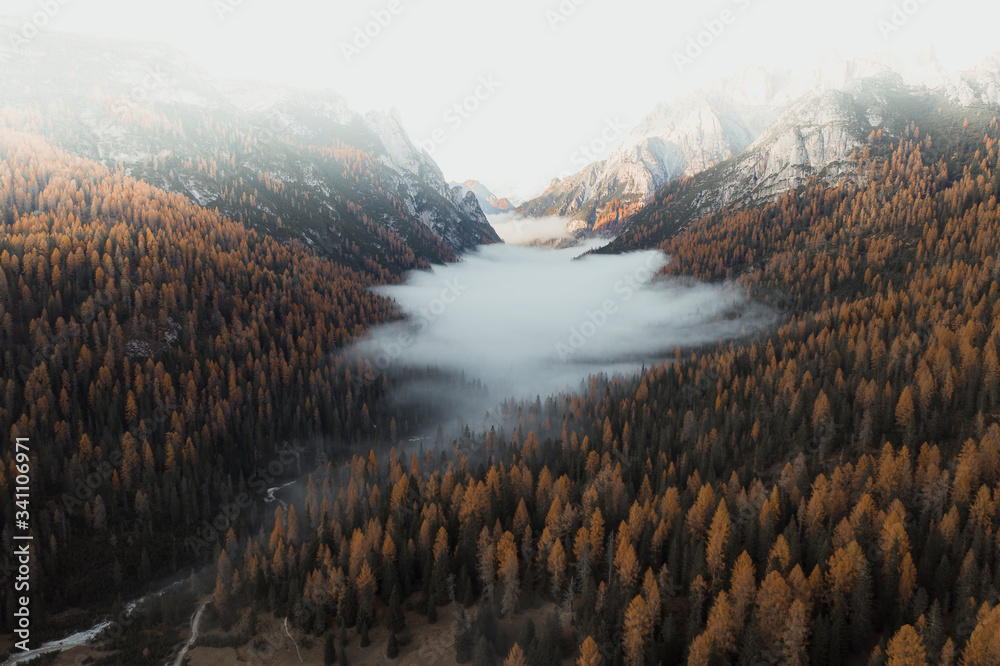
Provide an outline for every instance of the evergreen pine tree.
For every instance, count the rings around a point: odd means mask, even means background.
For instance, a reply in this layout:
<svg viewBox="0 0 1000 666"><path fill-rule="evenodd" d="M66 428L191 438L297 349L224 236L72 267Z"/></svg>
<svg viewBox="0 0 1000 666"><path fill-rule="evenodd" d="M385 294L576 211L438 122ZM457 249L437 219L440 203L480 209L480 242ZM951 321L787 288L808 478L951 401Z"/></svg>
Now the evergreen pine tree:
<svg viewBox="0 0 1000 666"><path fill-rule="evenodd" d="M517 636L516 641L527 653L535 639L536 635L536 630L534 622L530 617L526 617L522 623L521 627Z"/></svg>
<svg viewBox="0 0 1000 666"><path fill-rule="evenodd" d="M850 642L852 650L860 652L867 643L867 639L872 629L872 582L867 563L862 560L862 567L850 596Z"/></svg>
<svg viewBox="0 0 1000 666"><path fill-rule="evenodd" d="M476 645L474 653L473 662L473 666L495 666L495 657L493 649L488 640L482 635Z"/></svg>
<svg viewBox="0 0 1000 666"><path fill-rule="evenodd" d="M401 599L401 593L398 585L394 586L389 600L389 604L386 615L386 627L392 632L397 633L403 630L405 626L405 615Z"/></svg>
<svg viewBox="0 0 1000 666"><path fill-rule="evenodd" d="M456 654L456 661L461 664L467 663L472 660L476 642L474 632L470 626L464 610L461 610L454 631L454 642Z"/></svg>
<svg viewBox="0 0 1000 666"><path fill-rule="evenodd" d="M324 666L332 666L336 663L337 657L335 642L333 634L329 633L326 637L324 649Z"/></svg>
<svg viewBox="0 0 1000 666"><path fill-rule="evenodd" d="M426 597L426 602L427 606L426 611L428 623L435 624L437 620L437 604L432 594L428 594Z"/></svg>
<svg viewBox="0 0 1000 666"><path fill-rule="evenodd" d="M460 570L457 585L457 589L456 598L458 602L464 606L467 606L473 602L475 598L471 578L469 574L467 566L463 564Z"/></svg>
<svg viewBox="0 0 1000 666"><path fill-rule="evenodd" d="M343 608L341 610L341 615L344 626L349 628L355 626L358 618L358 606L356 597L353 588L349 588L344 596Z"/></svg>

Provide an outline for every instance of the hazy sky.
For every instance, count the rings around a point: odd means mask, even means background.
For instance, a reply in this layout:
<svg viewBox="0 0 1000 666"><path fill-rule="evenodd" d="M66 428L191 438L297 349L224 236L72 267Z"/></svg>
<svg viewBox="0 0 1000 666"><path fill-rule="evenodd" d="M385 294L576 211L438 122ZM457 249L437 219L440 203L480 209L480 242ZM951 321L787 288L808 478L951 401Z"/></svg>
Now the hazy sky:
<svg viewBox="0 0 1000 666"><path fill-rule="evenodd" d="M31 17L45 6L58 7L46 28L171 42L218 75L281 81L295 86L332 88L345 95L356 110L398 108L415 142L437 137L433 155L449 179L479 178L499 194L528 195L558 174L577 170L582 145L616 142L657 103L754 61L795 66L835 46L843 56L886 50L906 54L933 42L946 67L967 68L1000 47L996 27L1000 22L1000 4L983 0L844 0L836 2L807 0L507 0L498 3L473 0L0 0L0 13ZM674 57L702 32L703 53L680 69ZM356 42L357 30L380 17L384 26L372 24L370 43ZM467 99L469 110L452 108Z"/></svg>

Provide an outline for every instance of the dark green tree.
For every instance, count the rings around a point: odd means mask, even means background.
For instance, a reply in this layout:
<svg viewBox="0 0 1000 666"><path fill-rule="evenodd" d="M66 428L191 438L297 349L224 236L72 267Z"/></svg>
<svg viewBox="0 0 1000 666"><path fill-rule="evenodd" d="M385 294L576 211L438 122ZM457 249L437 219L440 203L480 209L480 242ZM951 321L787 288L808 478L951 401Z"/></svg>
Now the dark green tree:
<svg viewBox="0 0 1000 666"><path fill-rule="evenodd" d="M474 666L494 666L496 661L493 647L485 637L481 636L476 644L473 660Z"/></svg>
<svg viewBox="0 0 1000 666"><path fill-rule="evenodd" d="M463 609L460 614L455 626L454 633L454 643L456 654L456 661L461 664L467 663L472 660L476 642L474 632Z"/></svg>
<svg viewBox="0 0 1000 666"><path fill-rule="evenodd" d="M388 607L386 614L386 627L392 632L397 633L403 630L405 626L405 613L402 604L400 588L396 584L391 594Z"/></svg>
<svg viewBox="0 0 1000 666"><path fill-rule="evenodd" d="M333 633L328 633L326 637L324 649L324 666L332 666L336 663L337 657L336 647Z"/></svg>

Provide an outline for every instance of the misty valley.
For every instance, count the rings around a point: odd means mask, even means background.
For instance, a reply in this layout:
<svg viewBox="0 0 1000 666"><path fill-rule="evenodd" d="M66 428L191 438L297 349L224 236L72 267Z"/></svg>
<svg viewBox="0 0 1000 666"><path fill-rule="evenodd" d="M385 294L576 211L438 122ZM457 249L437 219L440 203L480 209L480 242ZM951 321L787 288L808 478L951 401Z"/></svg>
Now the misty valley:
<svg viewBox="0 0 1000 666"><path fill-rule="evenodd" d="M505 430L520 431L533 402L553 397L631 380L644 369L687 350L759 333L775 321L775 311L750 302L745 292L734 285L708 285L689 280L655 279L669 259L657 250L609 256L587 254L605 243L594 242L555 249L542 245L493 245L465 254L457 262L410 273L401 284L375 288L378 293L398 304L400 320L377 327L346 351L346 355L381 371L393 387L382 396L386 413L396 415L382 433L368 416L366 443L376 452L407 456L416 453L430 464L454 444L473 460L482 460L479 437L503 438ZM299 441L290 447L286 441L275 461L252 472L245 489L219 518L203 521L185 544L191 551L205 548L233 525L255 496L266 505L286 508L307 496L304 487L324 468L309 469L303 458L312 453ZM148 605L182 603L187 588L196 588L205 571L172 581L147 595L124 604L116 616L13 657L8 663L19 664L90 643L120 623L130 626ZM192 621L192 637L176 658L179 665L194 642L207 602L200 602ZM334 464L357 451L357 445L333 444Z"/></svg>
<svg viewBox="0 0 1000 666"><path fill-rule="evenodd" d="M1000 54L992 53L1000 4L911 2L889 11L858 0L817 8L786 0L712 8L686 3L509 0L501 6L457 1L334 3L305 0L212 3L15 0L0 18L0 662L21 666L409 665L536 666L753 665L1000 666Z"/></svg>
<svg viewBox="0 0 1000 666"><path fill-rule="evenodd" d="M775 311L750 301L737 285L707 285L688 280L654 279L668 259L658 250L611 256L585 254L604 243L586 245L557 249L541 246L493 245L464 255L459 262L409 274L404 284L377 289L400 305L404 320L374 329L371 336L350 350L392 376L394 368L431 368L438 380L406 380L394 387L391 400L423 402L455 409L438 416L446 430L467 426L480 431L502 423L497 410L501 403L527 401L580 390L589 376L627 378L684 350L757 333L775 320Z"/></svg>

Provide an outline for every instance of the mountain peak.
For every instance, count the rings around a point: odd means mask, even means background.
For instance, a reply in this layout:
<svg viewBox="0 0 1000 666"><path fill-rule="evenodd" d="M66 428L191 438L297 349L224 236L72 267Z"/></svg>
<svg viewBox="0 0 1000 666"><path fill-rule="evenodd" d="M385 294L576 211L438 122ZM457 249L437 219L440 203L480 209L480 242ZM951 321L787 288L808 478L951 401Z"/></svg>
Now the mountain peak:
<svg viewBox="0 0 1000 666"><path fill-rule="evenodd" d="M614 234L627 216L646 203L656 190L674 180L698 174L740 154L761 141L782 137L773 147L777 152L769 162L772 185L766 189L777 191L784 182L798 182L786 169L812 173L825 169L825 165L848 158L856 144L847 127L844 113L878 126L884 116L879 91L910 87L944 91L950 100L966 106L977 102L1000 104L1000 54L989 57L972 70L952 75L943 70L932 48L919 53L912 64L885 62L885 58L845 58L831 48L808 66L794 71L757 64L746 65L708 88L692 90L670 102L659 102L632 130L610 156L552 184L542 195L518 208L520 213L531 216L562 215L586 220L591 228ZM811 145L814 139L834 140L834 145ZM856 112L851 101L871 106Z"/></svg>
<svg viewBox="0 0 1000 666"><path fill-rule="evenodd" d="M457 187L464 192L470 192L474 194L484 212L488 214L497 214L511 212L515 207L514 203L507 198L501 198L496 195L480 181L473 179L469 179L461 183L454 182L450 183L453 187Z"/></svg>
<svg viewBox="0 0 1000 666"><path fill-rule="evenodd" d="M17 55L0 68L0 88L4 89L5 104L12 107L72 109L72 113L51 112L44 133L69 151L109 167L120 165L129 175L213 209L281 240L296 239L347 265L368 269L373 258L395 253L383 265L393 271L453 258L456 252L499 239L475 200L454 196L433 159L414 148L395 110L359 116L336 91L299 89L272 83L217 79L168 46L48 31L13 48L12 42L0 37L0 55L13 49ZM209 170L197 165L214 156Z"/></svg>

